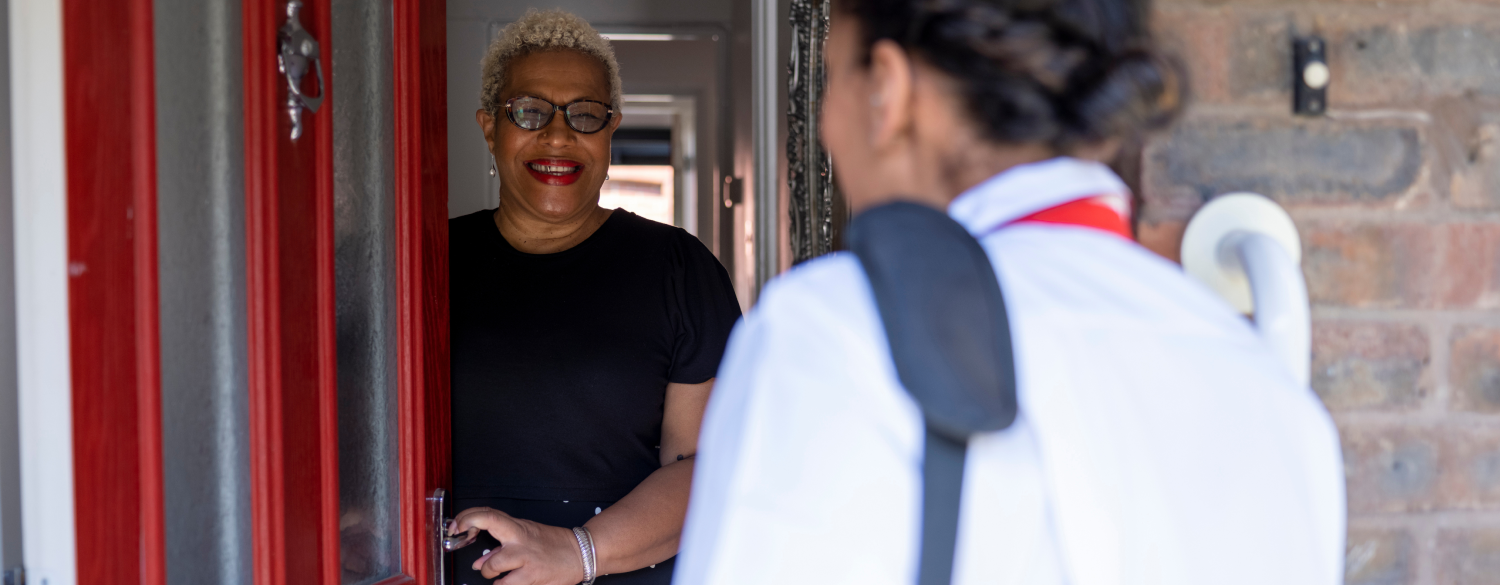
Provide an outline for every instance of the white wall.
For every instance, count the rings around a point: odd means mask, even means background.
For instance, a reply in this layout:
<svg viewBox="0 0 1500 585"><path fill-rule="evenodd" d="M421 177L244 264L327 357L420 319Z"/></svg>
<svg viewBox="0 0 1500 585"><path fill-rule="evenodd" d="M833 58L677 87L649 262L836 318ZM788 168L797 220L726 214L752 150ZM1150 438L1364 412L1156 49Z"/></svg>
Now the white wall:
<svg viewBox="0 0 1500 585"><path fill-rule="evenodd" d="M25 147L13 149L13 194L21 463L22 525L28 581L50 585L73 585L76 581L72 463L64 149L61 16L60 0L30 0L9 5L12 126L14 143Z"/></svg>

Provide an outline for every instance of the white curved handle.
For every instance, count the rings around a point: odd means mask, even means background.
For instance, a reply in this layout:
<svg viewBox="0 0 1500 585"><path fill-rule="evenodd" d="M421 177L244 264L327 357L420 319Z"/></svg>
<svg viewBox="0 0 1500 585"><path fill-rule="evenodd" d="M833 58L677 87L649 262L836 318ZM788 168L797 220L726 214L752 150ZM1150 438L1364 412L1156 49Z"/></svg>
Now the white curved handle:
<svg viewBox="0 0 1500 585"><path fill-rule="evenodd" d="M1248 193L1236 193L1215 198L1202 208L1189 224L1184 236L1182 251L1183 266L1187 272L1210 286L1242 313L1253 315L1256 328L1300 384L1308 385L1310 377L1310 311L1305 282L1300 267L1301 246L1294 223L1281 207L1264 196Z"/></svg>
<svg viewBox="0 0 1500 585"><path fill-rule="evenodd" d="M1254 305L1254 321L1258 330L1284 364L1288 366L1299 383L1306 386L1310 381L1310 311L1304 278L1297 263L1293 262L1285 249L1273 239L1263 234L1241 231L1232 233L1221 243L1222 249L1231 250L1236 261L1248 278Z"/></svg>

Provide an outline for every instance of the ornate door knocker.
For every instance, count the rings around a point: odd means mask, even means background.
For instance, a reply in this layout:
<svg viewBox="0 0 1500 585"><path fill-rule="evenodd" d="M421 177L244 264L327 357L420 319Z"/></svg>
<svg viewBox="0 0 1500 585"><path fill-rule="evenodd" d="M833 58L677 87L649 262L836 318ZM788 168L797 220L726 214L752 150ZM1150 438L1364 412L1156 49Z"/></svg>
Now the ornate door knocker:
<svg viewBox="0 0 1500 585"><path fill-rule="evenodd" d="M295 141L302 135L302 109L316 114L325 94L325 85L319 57L319 42L301 25L299 16L303 3L299 0L291 0L287 5L287 22L278 31L279 47L278 70L285 75L288 85L287 109L291 119L291 139ZM309 68L309 62L317 77L317 96L308 96L302 92L300 85Z"/></svg>

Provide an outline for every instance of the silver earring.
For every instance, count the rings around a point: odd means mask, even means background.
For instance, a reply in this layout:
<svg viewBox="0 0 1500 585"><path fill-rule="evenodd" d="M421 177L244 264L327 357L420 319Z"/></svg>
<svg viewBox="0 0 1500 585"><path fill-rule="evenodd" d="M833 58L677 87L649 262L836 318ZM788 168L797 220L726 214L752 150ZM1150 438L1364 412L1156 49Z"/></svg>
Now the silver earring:
<svg viewBox="0 0 1500 585"><path fill-rule="evenodd" d="M610 179L609 175L607 173L606 175L606 181L609 181Z"/></svg>
<svg viewBox="0 0 1500 585"><path fill-rule="evenodd" d="M490 176L496 176L497 174L497 170L494 162L492 161L491 167L489 171Z"/></svg>

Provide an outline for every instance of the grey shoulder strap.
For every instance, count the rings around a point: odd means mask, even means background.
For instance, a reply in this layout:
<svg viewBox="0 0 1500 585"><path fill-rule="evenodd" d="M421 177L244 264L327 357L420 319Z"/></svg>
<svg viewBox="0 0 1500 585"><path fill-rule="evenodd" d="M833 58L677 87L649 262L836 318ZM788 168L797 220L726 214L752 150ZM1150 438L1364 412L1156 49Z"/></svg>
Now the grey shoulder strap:
<svg viewBox="0 0 1500 585"><path fill-rule="evenodd" d="M919 560L919 585L947 585L951 583L967 442L973 433L1004 429L1014 421L1017 411L1013 357L1006 309L993 268L981 245L963 227L938 210L911 203L894 203L867 210L851 220L847 240L869 278L901 383L923 409L925 427L921 553Z"/></svg>

